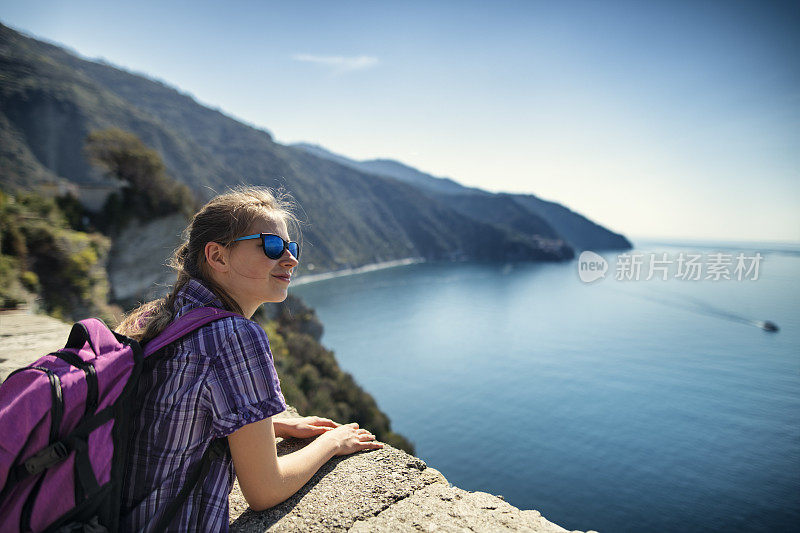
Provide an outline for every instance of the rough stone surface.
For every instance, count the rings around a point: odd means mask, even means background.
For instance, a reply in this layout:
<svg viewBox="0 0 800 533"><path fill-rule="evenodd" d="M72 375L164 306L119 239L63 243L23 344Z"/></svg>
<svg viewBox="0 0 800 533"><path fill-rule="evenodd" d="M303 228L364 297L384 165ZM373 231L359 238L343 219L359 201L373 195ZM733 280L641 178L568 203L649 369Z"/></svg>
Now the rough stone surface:
<svg viewBox="0 0 800 533"><path fill-rule="evenodd" d="M408 531L462 532L467 531L489 532L494 531L512 531L554 533L567 531L545 519L536 510L520 510L497 497L483 492L470 492L444 484L433 484L417 491L410 497L398 502L376 516L365 520L357 521L349 531L356 533Z"/></svg>
<svg viewBox="0 0 800 533"><path fill-rule="evenodd" d="M399 501L407 498L420 489L433 484L448 486L444 477L436 469L428 468L423 461L400 450L387 446L383 449L368 451L333 459L324 465L301 490L284 503L263 512L248 511L239 514L240 502L236 487L231 497L231 530L239 532L285 531L346 531L357 521L372 517ZM279 455L289 453L311 442L292 439L279 443ZM234 513L234 501L237 509Z"/></svg>
<svg viewBox="0 0 800 533"><path fill-rule="evenodd" d="M6 376L14 370L31 363L46 354L64 347L72 326L47 316L31 314L23 311L0 312L0 381L5 380Z"/></svg>
<svg viewBox="0 0 800 533"><path fill-rule="evenodd" d="M324 465L302 489L282 504L261 512L251 511L236 482L230 496L231 531L248 533L273 532L340 531L367 532L436 531L442 532L495 531L513 531L552 533L567 531L542 517L538 511L517 509L500 498L481 492L470 492L451 486L442 474L421 460L387 445L382 449L334 458ZM16 368L29 364L43 355L64 346L71 326L49 317L18 312L0 313L0 380ZM306 446L311 440L278 439L278 455L284 455ZM277 416L299 416L294 408Z"/></svg>

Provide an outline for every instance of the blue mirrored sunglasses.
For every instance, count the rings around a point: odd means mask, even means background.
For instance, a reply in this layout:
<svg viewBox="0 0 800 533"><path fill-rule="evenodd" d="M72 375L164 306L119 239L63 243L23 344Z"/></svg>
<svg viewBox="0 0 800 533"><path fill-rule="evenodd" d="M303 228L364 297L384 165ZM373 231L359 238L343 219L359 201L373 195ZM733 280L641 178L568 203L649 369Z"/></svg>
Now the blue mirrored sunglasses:
<svg viewBox="0 0 800 533"><path fill-rule="evenodd" d="M299 259L300 251L299 243L292 241L288 242L278 235L269 233L261 233L237 238L232 242L261 238L264 252L267 257L274 260L279 259L283 254L286 249L293 255L295 259Z"/></svg>

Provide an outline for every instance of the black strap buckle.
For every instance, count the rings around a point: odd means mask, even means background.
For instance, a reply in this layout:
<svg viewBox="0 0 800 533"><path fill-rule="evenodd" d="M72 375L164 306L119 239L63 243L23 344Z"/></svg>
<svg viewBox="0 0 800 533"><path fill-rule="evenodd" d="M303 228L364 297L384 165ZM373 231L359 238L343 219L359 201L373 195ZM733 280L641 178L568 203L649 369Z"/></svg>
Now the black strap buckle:
<svg viewBox="0 0 800 533"><path fill-rule="evenodd" d="M28 459L23 463L28 473L34 475L39 473L64 460L69 454L65 445L59 441L43 449Z"/></svg>

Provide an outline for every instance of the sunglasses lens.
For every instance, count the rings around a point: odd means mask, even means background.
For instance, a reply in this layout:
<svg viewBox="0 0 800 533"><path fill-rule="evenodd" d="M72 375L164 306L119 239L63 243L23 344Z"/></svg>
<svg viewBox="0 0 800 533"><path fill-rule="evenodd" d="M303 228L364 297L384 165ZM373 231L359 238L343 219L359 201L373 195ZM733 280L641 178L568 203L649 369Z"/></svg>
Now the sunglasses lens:
<svg viewBox="0 0 800 533"><path fill-rule="evenodd" d="M296 242L290 242L287 244L287 248L291 254L296 258L294 259L299 259L299 244Z"/></svg>
<svg viewBox="0 0 800 533"><path fill-rule="evenodd" d="M284 247L284 241L279 237L275 235L265 235L264 238L264 250L266 255L271 259L276 259L280 258L283 253Z"/></svg>

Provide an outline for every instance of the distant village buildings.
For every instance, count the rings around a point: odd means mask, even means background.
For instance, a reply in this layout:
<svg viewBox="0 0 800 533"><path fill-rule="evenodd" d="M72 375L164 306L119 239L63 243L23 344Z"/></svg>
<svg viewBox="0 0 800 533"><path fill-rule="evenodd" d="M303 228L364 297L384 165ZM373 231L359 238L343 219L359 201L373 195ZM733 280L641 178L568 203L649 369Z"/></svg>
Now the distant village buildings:
<svg viewBox="0 0 800 533"><path fill-rule="evenodd" d="M94 213L101 211L107 200L110 195L121 190L125 184L118 181L107 180L102 182L79 184L64 181L43 183L39 187L39 191L42 195L52 198L70 195L78 199L85 209Z"/></svg>

